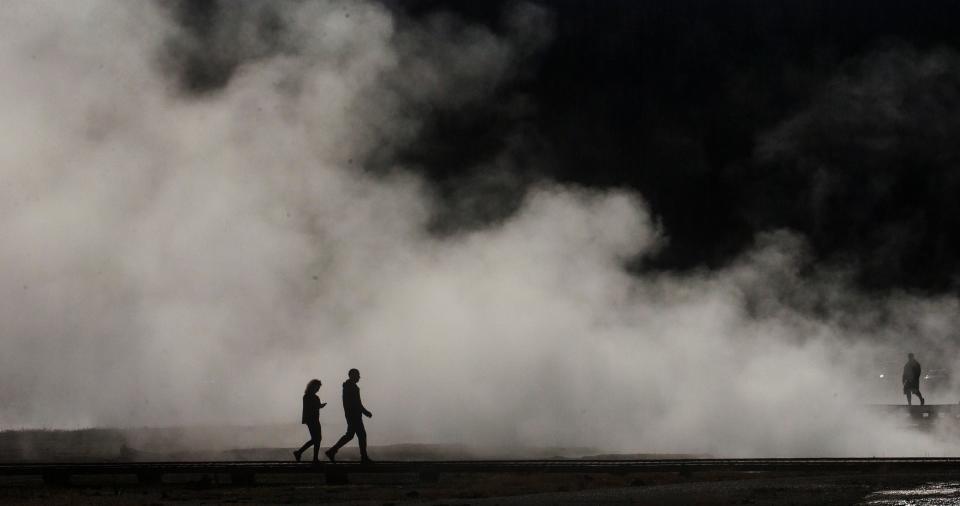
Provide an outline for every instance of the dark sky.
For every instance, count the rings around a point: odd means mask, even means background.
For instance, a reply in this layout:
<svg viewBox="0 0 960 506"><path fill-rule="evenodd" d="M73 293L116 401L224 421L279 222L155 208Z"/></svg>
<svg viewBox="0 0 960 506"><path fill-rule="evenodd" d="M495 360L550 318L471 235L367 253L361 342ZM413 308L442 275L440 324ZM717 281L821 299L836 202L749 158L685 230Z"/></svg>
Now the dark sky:
<svg viewBox="0 0 960 506"><path fill-rule="evenodd" d="M756 233L786 227L808 238L816 265L852 267L863 289L956 292L960 286L960 147L960 59L956 54L960 3L941 0L906 2L895 0L540 0L554 14L554 39L493 102L434 112L423 135L403 153L404 161L428 176L443 197L435 221L438 234L491 225L511 213L530 184L544 178L601 188L632 188L643 196L670 239L658 256L638 261L633 268L679 270L721 267L751 245ZM384 0L413 19L442 9L499 31L506 1L442 0ZM211 54L186 54L182 83L193 93L212 93L227 83L236 62ZM217 20L221 4L209 0L175 3L182 23L201 37ZM514 161L506 174L489 175L491 163L506 150ZM265 19L266 37L275 27Z"/></svg>

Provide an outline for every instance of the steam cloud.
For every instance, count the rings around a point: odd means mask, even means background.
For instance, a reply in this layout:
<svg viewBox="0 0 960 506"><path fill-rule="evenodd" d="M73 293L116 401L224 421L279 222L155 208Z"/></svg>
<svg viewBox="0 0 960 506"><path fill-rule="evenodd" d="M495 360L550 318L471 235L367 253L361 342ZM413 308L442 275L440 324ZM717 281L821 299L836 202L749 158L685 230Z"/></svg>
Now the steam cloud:
<svg viewBox="0 0 960 506"><path fill-rule="evenodd" d="M116 0L10 0L0 11L0 207L0 299L0 427L289 422L298 418L300 388L314 375L324 380L325 425L339 427L338 385L350 366L362 370L364 403L376 414L369 426L372 442L453 441L476 444L589 445L621 450L709 452L718 455L878 455L946 452L933 436L899 432L885 420L859 418L859 403L882 399L865 399L863 375L879 357L902 355L902 336L928 350L949 340L959 315L956 299L898 295L870 301L849 290L842 271L799 276L809 265L803 239L783 230L762 234L751 251L726 269L686 275L630 275L623 265L636 254L655 251L670 234L653 223L640 196L623 191L600 192L542 182L528 192L516 214L496 227L436 237L428 227L437 203L429 185L400 166L379 175L362 170L372 158L382 162L419 132L426 110L482 103L517 73L549 38L549 12L524 3L507 13L503 34L438 15L420 23L407 20L377 3L360 1L250 2L237 5L226 31L198 41L157 4ZM179 71L201 44L231 71L221 90L184 94ZM258 26L266 8L283 28L266 46Z"/></svg>

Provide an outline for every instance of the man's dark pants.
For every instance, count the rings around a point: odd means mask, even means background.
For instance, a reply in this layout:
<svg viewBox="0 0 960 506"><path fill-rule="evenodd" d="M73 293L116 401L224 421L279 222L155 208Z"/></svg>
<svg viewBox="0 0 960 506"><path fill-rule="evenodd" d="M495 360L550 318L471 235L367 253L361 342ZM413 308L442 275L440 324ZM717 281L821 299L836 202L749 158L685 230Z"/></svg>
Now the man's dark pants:
<svg viewBox="0 0 960 506"><path fill-rule="evenodd" d="M908 405L912 405L911 394L915 395L921 400L921 405L925 404L924 398L920 392L919 387L919 382L913 383L909 382L904 384L903 391L907 398Z"/></svg>
<svg viewBox="0 0 960 506"><path fill-rule="evenodd" d="M367 457L367 445L365 428L363 423L362 416L352 417L347 419L347 432L340 439L329 451L335 452L354 438L355 434L358 440L362 459Z"/></svg>

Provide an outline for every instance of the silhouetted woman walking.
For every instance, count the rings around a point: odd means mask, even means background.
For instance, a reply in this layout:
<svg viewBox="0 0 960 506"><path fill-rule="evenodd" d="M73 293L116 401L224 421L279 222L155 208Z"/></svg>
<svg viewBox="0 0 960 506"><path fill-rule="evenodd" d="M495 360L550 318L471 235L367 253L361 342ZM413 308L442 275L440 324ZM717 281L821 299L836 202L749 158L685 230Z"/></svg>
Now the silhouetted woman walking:
<svg viewBox="0 0 960 506"><path fill-rule="evenodd" d="M302 424L307 425L311 439L306 442L300 449L293 452L297 461L301 460L302 453L311 446L313 446L313 462L318 463L318 454L322 437L319 419L319 410L327 404L321 402L317 394L322 384L320 380L316 379L311 379L307 385L303 397Z"/></svg>

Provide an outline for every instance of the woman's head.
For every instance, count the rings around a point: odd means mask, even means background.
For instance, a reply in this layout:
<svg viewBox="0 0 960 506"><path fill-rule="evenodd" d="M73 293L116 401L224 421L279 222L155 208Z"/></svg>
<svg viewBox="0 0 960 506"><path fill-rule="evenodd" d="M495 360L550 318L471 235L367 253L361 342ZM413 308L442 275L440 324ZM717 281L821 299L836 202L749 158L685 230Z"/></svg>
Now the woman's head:
<svg viewBox="0 0 960 506"><path fill-rule="evenodd" d="M322 384L319 379L313 379L308 382L305 390L305 394L316 394L319 390Z"/></svg>

